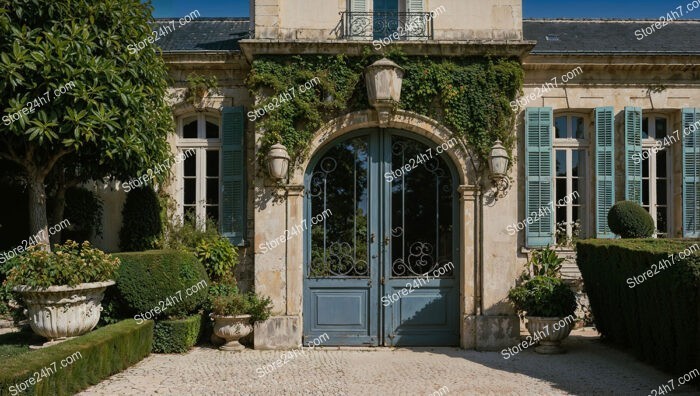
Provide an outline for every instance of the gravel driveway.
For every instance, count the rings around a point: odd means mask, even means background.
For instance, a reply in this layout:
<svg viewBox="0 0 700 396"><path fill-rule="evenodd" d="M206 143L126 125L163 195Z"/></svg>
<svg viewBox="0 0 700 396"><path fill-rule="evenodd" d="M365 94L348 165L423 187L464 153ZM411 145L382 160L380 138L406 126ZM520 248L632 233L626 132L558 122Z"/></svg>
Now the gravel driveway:
<svg viewBox="0 0 700 396"><path fill-rule="evenodd" d="M506 360L499 352L485 352L467 351L456 348L321 348L287 356L289 362L265 374L263 367L271 364L285 352L247 350L241 353L223 352L201 346L184 355L152 355L133 367L85 391L81 395L214 395L448 395L591 395L595 394L648 395L672 377L638 361L630 355L602 344L592 329L575 330L564 343L569 353L552 356L539 355L528 349ZM675 394L700 394L696 389L676 386Z"/></svg>

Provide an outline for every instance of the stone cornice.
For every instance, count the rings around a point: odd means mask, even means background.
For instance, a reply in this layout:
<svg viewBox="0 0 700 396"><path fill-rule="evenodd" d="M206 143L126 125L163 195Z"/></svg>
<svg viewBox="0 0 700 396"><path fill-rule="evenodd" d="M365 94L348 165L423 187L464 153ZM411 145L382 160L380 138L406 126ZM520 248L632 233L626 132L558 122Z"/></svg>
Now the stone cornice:
<svg viewBox="0 0 700 396"><path fill-rule="evenodd" d="M190 65L205 64L210 66L215 65L248 64L240 51L172 51L170 52L163 52L162 57L166 64Z"/></svg>
<svg viewBox="0 0 700 396"><path fill-rule="evenodd" d="M484 40L462 41L444 41L430 40L428 41L396 41L390 45L395 48L399 48L407 55L436 56L481 56L485 55L522 57L535 47L536 41L516 40ZM374 49L371 41L338 40L321 41L249 39L239 41L240 46L249 62L257 55L325 54L346 54L352 56L361 56L366 48Z"/></svg>
<svg viewBox="0 0 700 396"><path fill-rule="evenodd" d="M671 55L651 54L539 54L529 54L523 58L523 65L525 70L545 70L559 68L569 69L580 66L586 70L597 69L640 70L650 70L648 69L679 71L700 70L700 55L689 54L685 55L675 54Z"/></svg>

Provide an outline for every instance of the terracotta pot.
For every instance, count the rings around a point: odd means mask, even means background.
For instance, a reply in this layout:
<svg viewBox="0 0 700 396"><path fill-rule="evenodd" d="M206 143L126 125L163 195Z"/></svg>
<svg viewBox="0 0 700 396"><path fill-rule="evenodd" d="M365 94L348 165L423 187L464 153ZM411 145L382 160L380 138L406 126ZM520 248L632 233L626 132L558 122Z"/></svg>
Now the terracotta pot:
<svg viewBox="0 0 700 396"><path fill-rule="evenodd" d="M27 307L27 314L31 328L37 334L49 339L53 344L55 340L62 340L84 334L92 330L98 323L101 312L101 302L107 287L116 284L112 280L104 282L84 283L73 287L69 286L52 286L42 289L21 285L12 289L21 295Z"/></svg>
<svg viewBox="0 0 700 396"><path fill-rule="evenodd" d="M526 327L531 335L539 340L539 345L535 349L536 352L543 354L558 354L566 352L560 345L562 340L569 336L572 327L572 323L558 317L540 317L526 316Z"/></svg>
<svg viewBox="0 0 700 396"><path fill-rule="evenodd" d="M251 315L227 316L211 315L215 322L214 327L214 334L219 337L224 339L226 343L218 348L221 350L228 351L241 351L246 348L238 341L243 337L249 335L253 330L253 326L251 322Z"/></svg>

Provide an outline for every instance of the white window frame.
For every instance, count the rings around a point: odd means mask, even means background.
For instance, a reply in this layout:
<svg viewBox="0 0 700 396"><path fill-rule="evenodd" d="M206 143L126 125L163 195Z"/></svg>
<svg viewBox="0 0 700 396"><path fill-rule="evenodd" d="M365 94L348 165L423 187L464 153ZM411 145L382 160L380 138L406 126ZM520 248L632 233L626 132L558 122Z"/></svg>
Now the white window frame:
<svg viewBox="0 0 700 396"><path fill-rule="evenodd" d="M590 187L592 166L590 158L591 154L590 146L592 139L593 129L590 124L591 117L583 113L567 112L555 113L552 120L552 140L553 144L552 153L553 174L552 178L553 188L553 214L555 221L554 237L556 243L557 222L565 221L556 217L557 196L556 191L557 183L556 160L558 151L566 151L566 167L567 171L566 182L567 195L573 194L573 176L571 171L573 160L573 150L580 151L584 161L584 176L578 175L579 185L579 203L573 206L573 200L566 205L567 211L566 220L566 236L571 241L573 234L573 207L578 205L581 224L579 231L579 237L589 236L590 218L591 206L586 204L590 201ZM567 138L556 138L556 120L561 117L567 117ZM573 137L573 117L583 118L584 138L580 139Z"/></svg>
<svg viewBox="0 0 700 396"><path fill-rule="evenodd" d="M176 146L178 154L191 149L195 150L196 156L196 185L195 214L198 226L204 229L206 225L206 206L219 206L217 223L221 225L221 213L222 193L219 187L218 205L207 205L206 200L206 181L207 175L206 150L215 150L219 151L218 175L220 186L222 171L222 159L221 155L222 147L221 137L222 131L222 118L220 114L213 112L202 112L198 113L188 113L177 118L177 135ZM178 215L184 219L184 160L176 165L177 186L176 197ZM197 117L197 138L184 138L184 121L193 117ZM219 130L219 138L206 138L206 125L207 119L218 124Z"/></svg>
<svg viewBox="0 0 700 396"><path fill-rule="evenodd" d="M655 237L669 237L673 229L673 201L672 197L673 187L673 182L672 171L673 167L672 154L670 147L664 147L662 143L664 138L656 139L656 118L664 118L666 121L666 136L669 137L674 133L670 130L671 126L671 116L664 114L660 114L653 113L649 114L643 114L643 119L648 119L647 123L648 127L648 138L642 138L642 152L649 150L655 147L659 147L657 152L666 151L666 192L667 230L661 230L655 229ZM653 219L656 229L658 215L657 172L657 156L652 151L648 157L649 203L649 212Z"/></svg>

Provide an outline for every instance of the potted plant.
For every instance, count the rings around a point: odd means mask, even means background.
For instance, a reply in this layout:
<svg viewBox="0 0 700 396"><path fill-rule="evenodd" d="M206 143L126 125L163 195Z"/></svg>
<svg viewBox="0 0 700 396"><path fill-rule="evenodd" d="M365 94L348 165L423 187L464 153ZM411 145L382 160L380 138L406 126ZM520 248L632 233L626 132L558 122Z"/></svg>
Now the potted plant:
<svg viewBox="0 0 700 396"><path fill-rule="evenodd" d="M42 245L36 245L29 248L26 253L13 259L5 284L9 288L20 296L20 300L26 308L30 325L33 331L49 340L48 345L89 332L96 326L100 318L101 304L106 288L114 284L113 276L120 260L92 247L87 241L80 245L73 241L68 241L62 245L56 245L52 253Z"/></svg>
<svg viewBox="0 0 700 396"><path fill-rule="evenodd" d="M521 278L521 284L510 290L508 297L522 318L526 318L526 327L534 339L538 341L540 345L535 348L536 352L547 354L561 353L565 351L560 347L561 341L567 337L571 331L576 304L575 294L561 278L560 272L564 259L559 257L556 252L548 246L546 248L535 250L532 255Z"/></svg>
<svg viewBox="0 0 700 396"><path fill-rule="evenodd" d="M225 344L218 348L226 351L240 351L246 349L238 340L248 335L253 331L253 324L258 321L263 321L270 317L272 304L268 296L264 298L258 295L251 293L246 294L232 293L233 294L217 296L213 298L211 304L212 313L211 316L214 321L214 332L217 336L226 340Z"/></svg>

